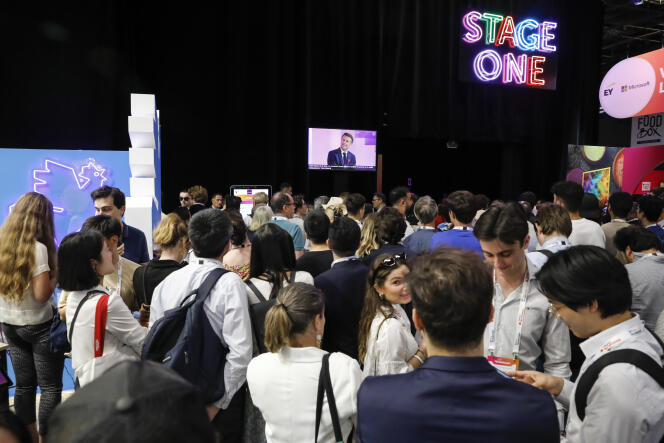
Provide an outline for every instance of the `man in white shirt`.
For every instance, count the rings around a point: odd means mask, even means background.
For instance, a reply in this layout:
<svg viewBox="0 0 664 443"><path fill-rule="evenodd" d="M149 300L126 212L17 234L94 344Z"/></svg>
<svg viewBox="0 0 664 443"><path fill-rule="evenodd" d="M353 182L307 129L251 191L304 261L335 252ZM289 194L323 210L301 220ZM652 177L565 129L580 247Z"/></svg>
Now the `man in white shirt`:
<svg viewBox="0 0 664 443"><path fill-rule="evenodd" d="M656 368L662 366L661 358L664 351L652 334L645 329L639 316L630 312L632 296L628 274L620 262L603 249L590 246L580 246L560 252L551 258L537 275L541 288L551 302L551 310L565 322L576 336L588 339L581 343L581 348L586 357L576 383L555 376L534 371L519 371L513 374L517 379L548 391L569 408L566 436L562 441L573 442L615 442L628 443L660 441L664 433L664 389L649 375L631 363L614 363L603 368L587 393L585 414L579 415L577 391L582 382L587 386L584 376L593 363L600 358L617 350L635 350L644 353L644 358L651 358Z"/></svg>
<svg viewBox="0 0 664 443"><path fill-rule="evenodd" d="M535 275L538 269L526 256L526 251L529 241L527 221L522 210L513 204L500 207L493 207L486 211L477 222L473 232L479 241L485 258L493 267L495 293L493 298L494 318L485 328L484 343L485 355L491 364L501 371L508 371L516 368L525 369L535 369L540 362L545 373L564 378L569 378L571 374L569 364L571 357L569 331L565 324L548 311L549 304L546 298L539 290ZM557 405L560 420L563 416L563 405Z"/></svg>
<svg viewBox="0 0 664 443"><path fill-rule="evenodd" d="M213 423L222 435L224 441L240 442L243 425L246 372L247 366L252 356L252 334L245 285L239 276L232 272L227 272L217 281L204 305L204 310L213 329L228 349L224 371L224 379L226 391L223 397L213 404L208 406L208 412L213 419ZM200 286L210 272L216 268L223 268L222 259L225 253L229 250L232 231L231 221L225 212L212 209L207 209L194 214L189 225L189 237L197 259L171 274L154 290L151 307L151 326L169 309L178 307L185 297Z"/></svg>
<svg viewBox="0 0 664 443"><path fill-rule="evenodd" d="M539 250L527 254L528 259L532 262L539 268L544 264L553 253L569 248L571 245L568 238L572 231L572 224L568 213L563 207L556 205L546 205L541 208L535 218L535 223L537 240L540 246Z"/></svg>
<svg viewBox="0 0 664 443"><path fill-rule="evenodd" d="M407 187L402 186L392 189L389 194L389 198L391 206L399 211L403 216L406 221L406 230L404 235L402 239L402 242L405 238L414 233L413 229L406 219L406 214L409 208L413 205L412 198L409 191Z"/></svg>
<svg viewBox="0 0 664 443"><path fill-rule="evenodd" d="M606 240L605 235L599 224L590 220L580 217L579 212L582 203L584 192L583 187L577 183L566 181L562 181L553 185L551 190L554 196L554 203L563 206L568 212L572 221L572 232L569 238L572 245L592 245L604 248Z"/></svg>

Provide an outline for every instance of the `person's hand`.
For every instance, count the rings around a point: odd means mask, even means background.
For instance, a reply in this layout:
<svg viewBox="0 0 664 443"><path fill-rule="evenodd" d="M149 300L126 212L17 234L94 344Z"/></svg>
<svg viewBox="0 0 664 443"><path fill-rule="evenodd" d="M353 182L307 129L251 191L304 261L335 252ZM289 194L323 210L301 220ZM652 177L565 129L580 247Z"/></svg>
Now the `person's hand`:
<svg viewBox="0 0 664 443"><path fill-rule="evenodd" d="M511 371L506 374L512 377L519 381L529 384L539 389L544 390L555 396L559 395L562 390L565 381L562 378L543 373L536 371Z"/></svg>
<svg viewBox="0 0 664 443"><path fill-rule="evenodd" d="M123 244L119 246L118 245L117 250L118 253L121 257L124 253L125 249L125 245Z"/></svg>

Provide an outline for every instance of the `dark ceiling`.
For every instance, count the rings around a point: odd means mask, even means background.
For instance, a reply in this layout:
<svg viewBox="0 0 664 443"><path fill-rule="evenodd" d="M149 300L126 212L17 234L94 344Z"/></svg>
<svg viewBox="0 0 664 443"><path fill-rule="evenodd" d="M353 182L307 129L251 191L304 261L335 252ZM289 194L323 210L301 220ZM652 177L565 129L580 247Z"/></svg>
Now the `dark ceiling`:
<svg viewBox="0 0 664 443"><path fill-rule="evenodd" d="M624 58L637 55L664 47L664 0L644 0L642 4L636 6L632 0L604 0L605 7L602 49L602 75L616 63Z"/></svg>

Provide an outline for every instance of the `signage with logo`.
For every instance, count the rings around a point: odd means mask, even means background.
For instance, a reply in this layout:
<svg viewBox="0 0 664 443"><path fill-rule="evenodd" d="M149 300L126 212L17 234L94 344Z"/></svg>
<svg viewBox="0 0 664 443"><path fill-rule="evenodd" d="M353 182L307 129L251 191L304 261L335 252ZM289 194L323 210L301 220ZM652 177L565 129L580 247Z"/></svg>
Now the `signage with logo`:
<svg viewBox="0 0 664 443"><path fill-rule="evenodd" d="M632 118L631 142L631 146L645 145L660 144L664 142L664 113L658 113L660 114L645 115Z"/></svg>
<svg viewBox="0 0 664 443"><path fill-rule="evenodd" d="M552 20L499 14L494 12L471 10L463 15L461 22L461 37L459 55L459 75L462 80L467 81L534 88L555 90L557 70L557 22Z"/></svg>
<svg viewBox="0 0 664 443"><path fill-rule="evenodd" d="M661 49L623 60L616 64L608 71L601 83L599 91L600 104L607 114L616 118L625 118L659 113L664 111L664 49Z"/></svg>

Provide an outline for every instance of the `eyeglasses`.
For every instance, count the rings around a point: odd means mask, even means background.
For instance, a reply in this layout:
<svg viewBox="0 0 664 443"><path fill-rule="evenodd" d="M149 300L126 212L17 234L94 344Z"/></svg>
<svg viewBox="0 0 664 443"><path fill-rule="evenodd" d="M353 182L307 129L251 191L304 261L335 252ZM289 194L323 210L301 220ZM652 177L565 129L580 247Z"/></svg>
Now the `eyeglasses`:
<svg viewBox="0 0 664 443"><path fill-rule="evenodd" d="M559 308L555 307L552 303L549 303L548 308L548 310L549 314L554 315L558 318L560 318Z"/></svg>
<svg viewBox="0 0 664 443"><path fill-rule="evenodd" d="M179 197L179 200L182 201L186 201L190 200L190 197Z"/></svg>

